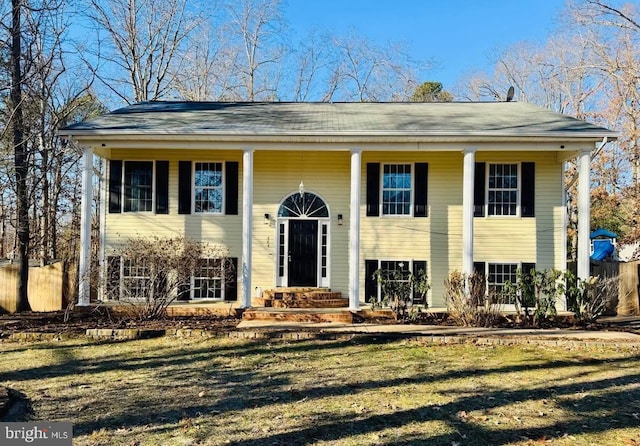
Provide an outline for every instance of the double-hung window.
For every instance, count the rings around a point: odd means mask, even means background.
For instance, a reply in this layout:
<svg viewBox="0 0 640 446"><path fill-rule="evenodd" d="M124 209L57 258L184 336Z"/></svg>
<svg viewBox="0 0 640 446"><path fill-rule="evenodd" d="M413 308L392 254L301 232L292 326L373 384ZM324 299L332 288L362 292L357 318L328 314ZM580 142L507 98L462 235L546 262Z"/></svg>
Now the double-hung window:
<svg viewBox="0 0 640 446"><path fill-rule="evenodd" d="M489 300L494 303L498 302L508 305L512 305L516 304L514 295L506 296L503 293L506 283L516 284L519 279L518 271L522 270L522 278L526 279L535 268L535 263L521 262L514 261L507 263L474 262L474 270L478 273L485 277Z"/></svg>
<svg viewBox="0 0 640 446"><path fill-rule="evenodd" d="M238 183L239 163L235 161L220 161L196 162L183 160L178 162L178 214L233 215L238 215Z"/></svg>
<svg viewBox="0 0 640 446"><path fill-rule="evenodd" d="M148 212L153 211L153 161L126 161L124 164L124 212Z"/></svg>
<svg viewBox="0 0 640 446"><path fill-rule="evenodd" d="M391 216L428 217L428 162L383 164L376 162L368 162L366 166L366 217Z"/></svg>
<svg viewBox="0 0 640 446"><path fill-rule="evenodd" d="M165 160L147 161L109 160L109 176L108 209L109 213L134 212L153 212L157 214L169 214L169 162Z"/></svg>
<svg viewBox="0 0 640 446"><path fill-rule="evenodd" d="M386 164L383 166L382 181L382 215L411 215L412 175L411 164Z"/></svg>
<svg viewBox="0 0 640 446"><path fill-rule="evenodd" d="M488 263L488 271L487 284L490 296L498 296L502 293L507 282L514 284L517 282L517 271L519 267L519 263ZM510 299L503 303L512 305L516 303Z"/></svg>
<svg viewBox="0 0 640 446"><path fill-rule="evenodd" d="M210 299L221 300L224 296L224 279L223 262L219 259L202 259L193 276L193 299Z"/></svg>
<svg viewBox="0 0 640 446"><path fill-rule="evenodd" d="M488 178L488 215L493 216L513 216L517 215L518 209L519 185L518 164L490 164Z"/></svg>
<svg viewBox="0 0 640 446"><path fill-rule="evenodd" d="M535 179L536 171L534 162L508 163L494 163L476 162L475 166L474 203L474 217L495 216L524 217L535 217L535 205L536 201L535 188Z"/></svg>
<svg viewBox="0 0 640 446"><path fill-rule="evenodd" d="M383 297L384 291L381 283L378 282L378 271L380 273L382 281L393 284L392 288L400 289L404 288L401 284L410 282L410 275L413 274L419 279L427 273L427 262L424 260L391 260L371 259L365 261L365 300L368 302L380 302ZM427 304L427 297L426 293L421 292L412 285L410 291L413 304Z"/></svg>
<svg viewBox="0 0 640 446"><path fill-rule="evenodd" d="M409 280L410 271L410 267L411 263L408 261L396 261L380 260L380 268L382 273L383 279L386 281L400 284L401 283L407 283Z"/></svg>
<svg viewBox="0 0 640 446"><path fill-rule="evenodd" d="M135 260L124 258L122 260L123 269L122 276L122 287L124 294L123 298L138 299L147 299L151 297L151 272L150 267L144 260L140 259Z"/></svg>
<svg viewBox="0 0 640 446"><path fill-rule="evenodd" d="M212 213L221 214L223 211L223 202L224 196L223 183L223 163L219 162L196 162L194 165L194 211L197 213Z"/></svg>

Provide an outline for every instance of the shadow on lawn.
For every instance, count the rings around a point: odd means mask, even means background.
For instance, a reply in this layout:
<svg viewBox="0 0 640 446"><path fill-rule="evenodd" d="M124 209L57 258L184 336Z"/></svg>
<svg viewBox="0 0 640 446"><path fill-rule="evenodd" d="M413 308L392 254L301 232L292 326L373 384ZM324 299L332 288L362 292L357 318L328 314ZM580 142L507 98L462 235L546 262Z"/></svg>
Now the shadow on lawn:
<svg viewBox="0 0 640 446"><path fill-rule="evenodd" d="M336 417L303 429L277 434L228 443L237 446L310 444L319 441L335 441L353 436L402 427L408 424L429 421L441 421L452 427L453 433L432 435L428 432L395 437L388 440L380 439L375 444L438 445L465 444L484 445L501 445L528 439L539 440L588 433L597 433L616 428L639 428L637 414L632 414L633 408L624 404L640 404L640 388L617 390L621 387L640 383L639 376L635 374L613 379L605 379L586 383L570 384L544 389L525 389L513 391L479 391L472 396L466 396L447 404L439 405L429 405L407 410L397 410L391 414L366 416ZM568 419L543 426L502 429L492 429L479 425L468 413L472 411L490 411L510 404L572 395L586 391L606 391L605 396L586 398L581 401L561 401L556 403L573 415ZM386 387L386 381L364 383L361 387L369 389ZM327 389L324 396L347 393L339 386L333 389ZM501 372L501 369L490 369L487 373ZM507 367L502 370L506 372L519 369ZM464 377L464 373L457 373L458 378ZM390 380L389 385L393 386L395 380ZM553 363L550 370L559 365ZM468 376L479 376L477 372ZM640 437L632 440L638 441Z"/></svg>
<svg viewBox="0 0 640 446"><path fill-rule="evenodd" d="M183 419L282 404L347 395L399 386L435 383L451 380L527 371L533 368L547 371L551 376L555 370L582 365L598 366L631 363L640 360L640 355L604 360L585 358L575 361L559 360L484 368L474 368L427 373L416 372L413 376L387 379L383 377L327 384L319 380L315 385L297 389L292 388L289 374L301 372L295 370L279 373L261 371L263 367L288 355L287 361L305 360L304 356L314 354L343 356L329 351L364 344L384 344L384 338L369 337L345 341L327 341L317 342L299 341L270 343L261 341L219 346L214 342L204 341L196 347L167 346L144 351L144 341L139 341L141 354L132 358L132 351L121 352L91 361L78 359L72 350L77 346L56 350L56 365L0 373L0 381L17 381L68 376L76 376L78 381L91 384L93 375L115 370L124 372L146 370L152 371L156 384L151 383L147 392L139 394L135 383L114 383L113 393L95 395L94 407L86 408L91 414L81 416L74 424L74 435L87 434L98 430L141 427L158 432L175 430ZM314 425L284 433L270 434L232 443L238 445L309 444L320 440L331 441L427 421L437 420L448 424L454 433L430 436L428 432L389 439L387 444L450 444L455 443L500 445L529 438L534 440L583 433L603 432L612 428L636 428L639 422L622 402L640 405L640 378L633 367L629 367L629 373L621 377L558 385L547 388L526 388L515 390L478 389L472 396L465 392L452 402L438 406L429 405L407 410L399 409L389 414L364 414L325 416ZM570 396L583 392L602 392L598 398L555 402L572 415L565 420L533 428L491 429L460 413L491 411L517 402L540 401L560 396ZM196 387L204 384L216 389L215 397L191 398L197 391ZM245 361L238 365L229 366L223 361L237 357ZM183 398L165 397L176 391L183 391ZM60 400L60 408L72 402Z"/></svg>

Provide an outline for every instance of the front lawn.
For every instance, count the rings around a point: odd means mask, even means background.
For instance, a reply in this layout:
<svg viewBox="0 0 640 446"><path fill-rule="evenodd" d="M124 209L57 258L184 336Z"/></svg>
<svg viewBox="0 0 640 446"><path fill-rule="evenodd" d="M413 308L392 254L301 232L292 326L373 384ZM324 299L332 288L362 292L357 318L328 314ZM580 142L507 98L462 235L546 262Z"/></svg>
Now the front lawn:
<svg viewBox="0 0 640 446"><path fill-rule="evenodd" d="M4 420L30 419L74 422L74 445L362 445L421 444L436 445L640 445L640 350L629 347L579 347L441 345L368 337L345 341L266 342L221 338L204 340L167 338L109 343L80 340L30 344L0 342L0 384L21 393L30 406L29 410L16 411Z"/></svg>

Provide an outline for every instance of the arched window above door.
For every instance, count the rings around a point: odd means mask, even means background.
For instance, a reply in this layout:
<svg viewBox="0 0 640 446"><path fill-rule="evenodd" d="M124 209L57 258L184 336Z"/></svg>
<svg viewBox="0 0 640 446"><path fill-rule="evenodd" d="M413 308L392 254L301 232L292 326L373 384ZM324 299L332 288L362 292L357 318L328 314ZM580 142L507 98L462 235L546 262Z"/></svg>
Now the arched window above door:
<svg viewBox="0 0 640 446"><path fill-rule="evenodd" d="M293 217L324 218L329 217L329 213L328 208L324 201L318 196L310 192L306 192L301 195L300 193L294 193L288 196L282 203L278 211L278 217Z"/></svg>

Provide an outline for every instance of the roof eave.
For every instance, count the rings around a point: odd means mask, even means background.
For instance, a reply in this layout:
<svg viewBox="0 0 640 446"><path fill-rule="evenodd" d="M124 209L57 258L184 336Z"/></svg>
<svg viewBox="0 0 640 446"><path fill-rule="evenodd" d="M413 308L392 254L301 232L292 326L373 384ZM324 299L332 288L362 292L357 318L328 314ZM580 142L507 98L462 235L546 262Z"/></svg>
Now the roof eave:
<svg viewBox="0 0 640 446"><path fill-rule="evenodd" d="M354 143L381 142L487 142L494 141L509 142L526 141L551 142L560 141L591 142L600 141L605 138L609 141L614 141L619 137L619 133L610 131L577 131L531 132L526 133L481 131L459 132L380 132L362 131L340 132L267 132L263 133L253 132L175 132L169 131L137 132L114 130L61 130L60 135L79 142L86 141L110 140L115 141L127 140L133 143L137 141L152 141L169 140L231 142L297 142L314 143L331 142Z"/></svg>

